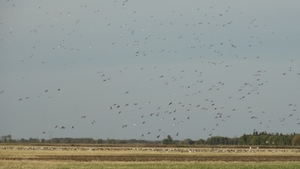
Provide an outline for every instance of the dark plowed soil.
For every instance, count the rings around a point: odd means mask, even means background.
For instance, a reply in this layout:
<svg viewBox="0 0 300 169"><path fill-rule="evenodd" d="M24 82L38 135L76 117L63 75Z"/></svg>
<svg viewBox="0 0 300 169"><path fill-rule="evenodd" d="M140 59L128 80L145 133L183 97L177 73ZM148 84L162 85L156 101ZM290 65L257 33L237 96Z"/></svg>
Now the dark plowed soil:
<svg viewBox="0 0 300 169"><path fill-rule="evenodd" d="M140 155L134 156L135 155L127 156L116 156L118 155L111 156L107 156L95 155L91 156L75 155L41 155L43 156L39 156L27 158L1 158L0 160L42 160L46 161L51 160L65 161L63 160L82 161L134 161L138 162L151 161L228 161L226 162L233 161L251 162L274 161L300 161L300 156L173 156L175 155L169 156L170 155L151 156L147 155L147 156Z"/></svg>

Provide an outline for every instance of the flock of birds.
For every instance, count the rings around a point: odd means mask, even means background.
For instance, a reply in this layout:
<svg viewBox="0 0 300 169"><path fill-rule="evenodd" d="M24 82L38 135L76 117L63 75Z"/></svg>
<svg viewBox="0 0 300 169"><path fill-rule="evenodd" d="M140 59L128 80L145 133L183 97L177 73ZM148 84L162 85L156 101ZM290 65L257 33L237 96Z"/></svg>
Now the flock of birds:
<svg viewBox="0 0 300 169"><path fill-rule="evenodd" d="M300 71L299 56L282 56L286 67L275 68L266 66L265 62L271 62L272 56L265 55L265 48L270 49L267 43L277 38L274 29L264 20L254 17L249 19L250 12L230 6L223 7L218 5L204 6L198 4L188 11L170 5L162 10L165 4L160 4L157 11L148 9L144 11L134 6L137 2L125 0L109 2L109 10L92 4L82 4L65 8L64 12L52 12L48 6L36 6L32 11L37 19L45 21L37 25L29 23L24 31L26 38L38 38L37 42L27 43L22 57L18 62L25 64L24 69L29 65L39 64L43 66L36 66L36 70L46 70L54 64L60 70L72 70L75 77L82 67L87 67L83 74L96 80L87 80L98 85L99 89L94 87L90 90L107 90L104 95L100 96L108 104L102 105L101 113L94 114L81 112L81 115L64 112L77 118L73 122L65 118L66 125L54 121L52 127L40 131L44 134L54 133L46 130L64 130L67 134L68 129L80 131L76 124L80 123L89 124L94 127L99 123L117 123L116 127L102 130L113 130L142 139L161 139L167 136L178 137L183 133L183 137L196 136L203 132L207 136L212 136L226 128L226 124L241 125L248 122L252 124L251 129L271 131L273 126L300 126L298 109L299 100L287 103L283 101L281 105L273 105L272 100L265 100L265 95L272 95L277 90L271 87L276 84L273 78L290 83L300 84ZM21 102L33 98L46 99L57 98L71 90L63 86L59 88L45 88L36 95L31 93L15 99ZM0 29L2 33L0 43L11 43L11 37L17 30L25 28L10 28L9 22L0 21ZM16 8L21 9L17 2L7 1L6 5L12 10ZM268 107L272 106L279 107L285 112L275 115ZM289 33L282 39L283 43L289 43ZM103 121L102 114L112 115ZM28 75L21 74L21 79L26 80ZM297 99L300 95L299 91L294 91ZM0 96L7 92L3 87ZM89 100L84 100L82 104L88 104ZM84 93L85 89L76 88ZM63 78L57 81L64 82ZM228 38L227 34L234 36ZM275 100L281 99L279 95ZM61 95L54 93L58 91Z"/></svg>

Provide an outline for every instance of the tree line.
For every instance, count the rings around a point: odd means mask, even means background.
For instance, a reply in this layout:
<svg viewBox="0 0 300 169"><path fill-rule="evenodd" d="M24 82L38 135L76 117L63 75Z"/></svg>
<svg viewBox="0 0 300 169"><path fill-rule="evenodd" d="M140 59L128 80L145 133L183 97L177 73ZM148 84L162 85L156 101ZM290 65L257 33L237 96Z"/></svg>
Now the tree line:
<svg viewBox="0 0 300 169"><path fill-rule="evenodd" d="M11 135L6 135L1 137L1 141L0 142L5 143L53 143L76 144L134 144L169 145L181 146L192 145L262 145L285 146L300 146L300 134L293 133L289 134L275 133L259 132L255 131L251 134L243 134L242 136L233 138L221 136L213 136L206 139L193 140L189 138L182 140L174 140L169 134L165 139L156 141L147 140L129 139L109 139L111 138L104 139L82 138L70 138L68 137L64 138L60 138L42 139L34 138L24 139L24 138L17 140L18 139L13 139Z"/></svg>
<svg viewBox="0 0 300 169"><path fill-rule="evenodd" d="M243 134L242 136L233 138L221 136L214 136L210 137L205 140L204 139L194 140L190 139L190 138L179 141L177 140L173 140L171 136L169 136L169 134L167 138L163 140L163 144L187 145L263 145L284 146L300 146L300 134L292 133L293 134L272 133L262 132L258 133L258 131L255 131L251 134Z"/></svg>

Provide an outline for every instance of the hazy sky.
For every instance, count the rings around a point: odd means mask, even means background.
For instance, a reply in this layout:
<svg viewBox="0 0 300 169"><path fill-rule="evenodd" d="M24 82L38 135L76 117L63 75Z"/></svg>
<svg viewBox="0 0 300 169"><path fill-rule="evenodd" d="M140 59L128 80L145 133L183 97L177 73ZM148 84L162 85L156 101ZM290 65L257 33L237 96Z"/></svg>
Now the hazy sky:
<svg viewBox="0 0 300 169"><path fill-rule="evenodd" d="M290 133L300 131L300 19L300 1L296 0L237 1L233 0L223 1L178 1L170 0L136 1L132 0L100 1L20 1L0 1L0 135L12 134L13 138L90 137L94 138L135 139L157 140L170 135L175 139L198 139L216 135L234 137L255 130L259 131Z"/></svg>

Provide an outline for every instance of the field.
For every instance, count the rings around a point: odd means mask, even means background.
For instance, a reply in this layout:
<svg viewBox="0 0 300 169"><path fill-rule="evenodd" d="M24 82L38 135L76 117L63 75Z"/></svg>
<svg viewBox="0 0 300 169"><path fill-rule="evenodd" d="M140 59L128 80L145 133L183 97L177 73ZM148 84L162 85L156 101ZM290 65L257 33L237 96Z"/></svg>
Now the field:
<svg viewBox="0 0 300 169"><path fill-rule="evenodd" d="M158 168L244 168L292 168L300 168L300 150L291 148L287 149L283 148L235 148L231 147L223 148L218 147L210 148L189 148L167 147L94 147L86 145L80 145L76 146L64 145L45 146L41 145L0 145L0 168Z"/></svg>

